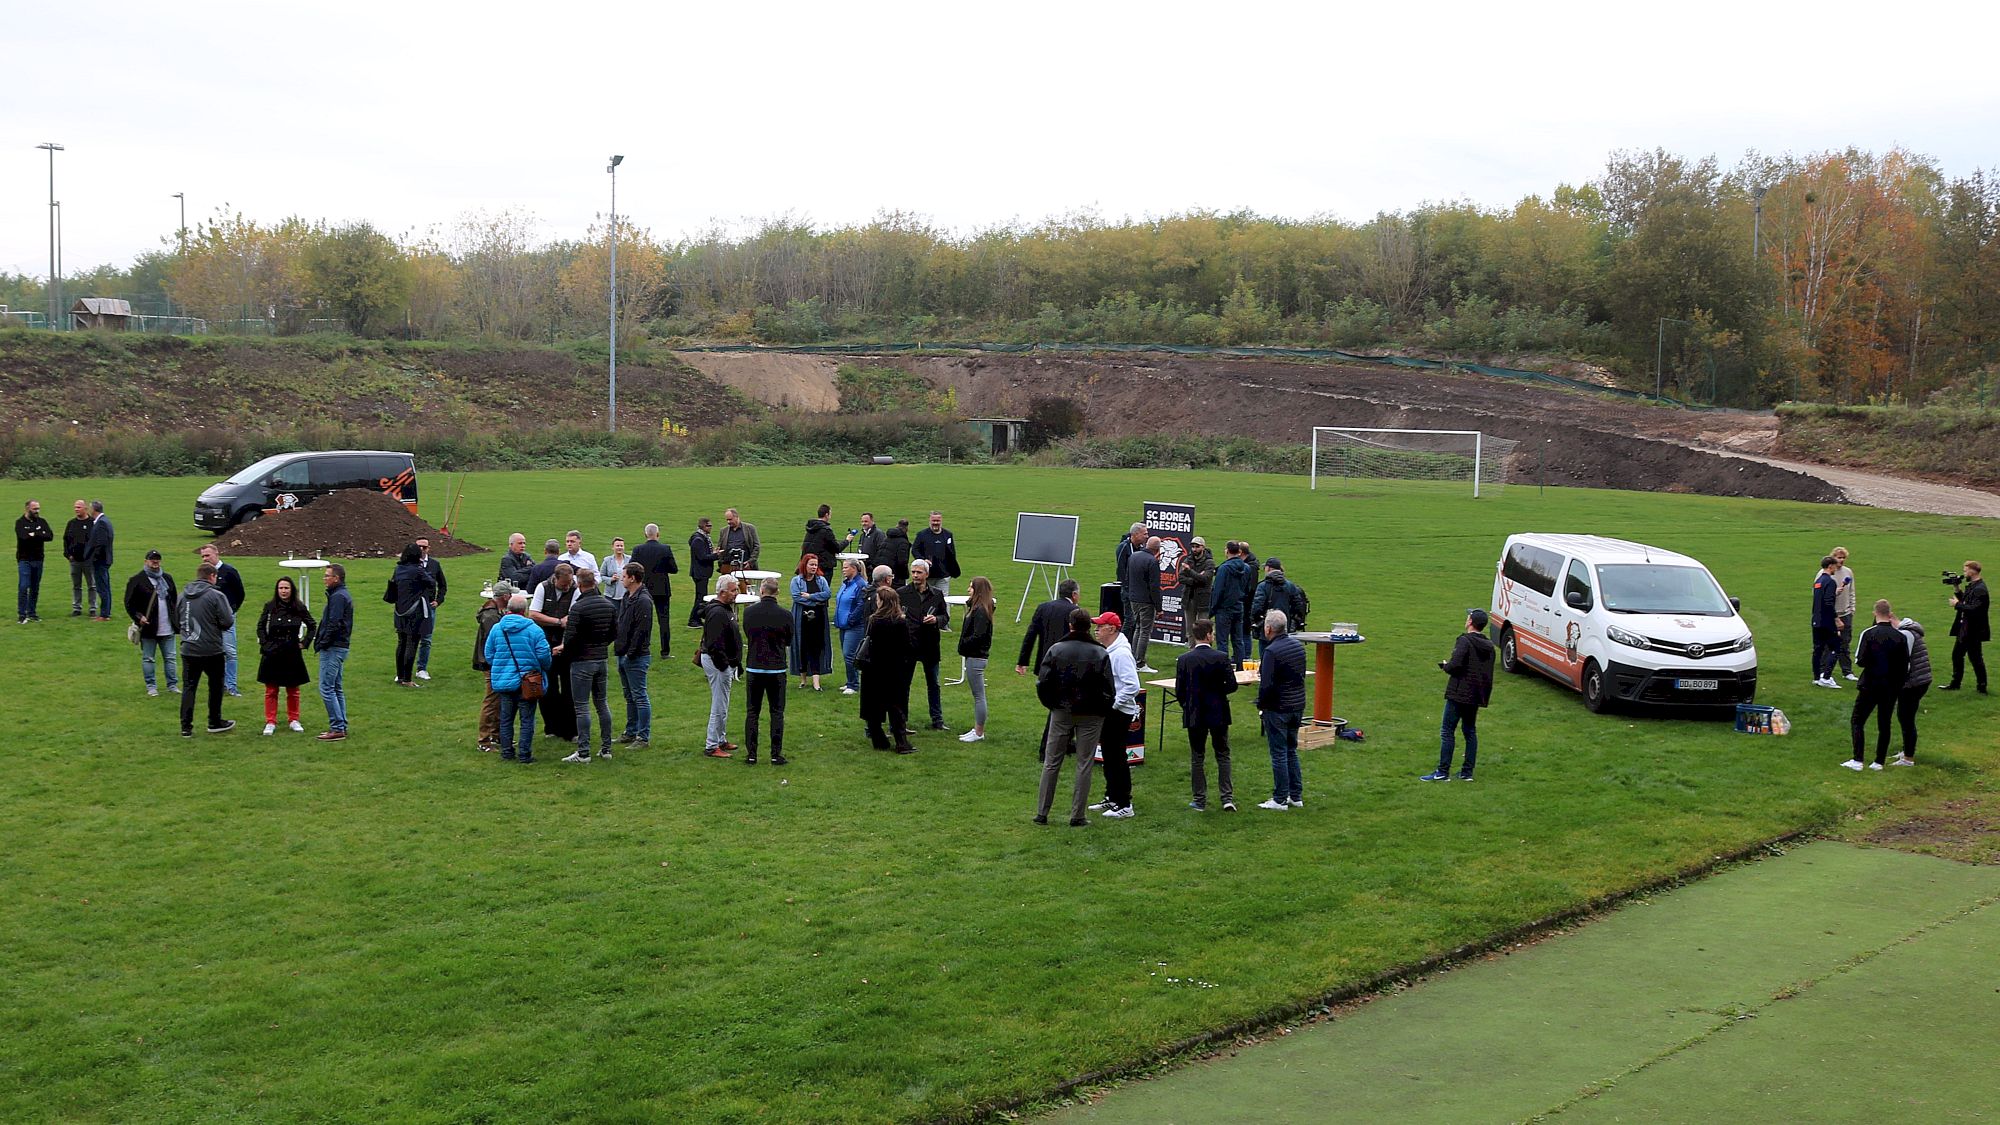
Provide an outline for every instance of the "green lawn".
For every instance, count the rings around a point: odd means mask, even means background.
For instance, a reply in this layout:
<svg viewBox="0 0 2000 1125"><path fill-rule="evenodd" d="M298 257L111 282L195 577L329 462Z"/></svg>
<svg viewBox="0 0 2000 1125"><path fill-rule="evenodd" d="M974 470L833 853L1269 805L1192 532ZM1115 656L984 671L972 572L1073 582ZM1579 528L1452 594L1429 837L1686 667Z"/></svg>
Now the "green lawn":
<svg viewBox="0 0 2000 1125"><path fill-rule="evenodd" d="M1257 813L1270 773L1248 705L1238 710L1238 815L1187 813L1185 745L1172 739L1136 777L1137 818L1078 830L1030 824L1042 714L1025 679L998 673L987 743L926 734L908 759L870 752L844 696L793 694L785 771L698 757L706 694L681 631L673 662L654 665L654 747L603 764L509 768L471 748L480 691L468 665L474 594L497 557L455 560L428 689L395 690L382 562L351 567L361 621L348 675L353 739L331 748L298 735L261 739L253 699L230 700L237 733L180 740L171 697L146 700L123 628L67 619L65 576L51 573L41 626L0 625L0 720L14 766L1 775L0 1120L875 1120L951 1116L1129 1058L1879 799L1969 792L1996 761L1994 703L1973 694L1930 696L1922 769L1858 775L1842 769L1850 695L1807 687L1809 578L1835 539L1851 548L1862 594L1916 607L1946 657L1940 568L1991 550L1991 524L1852 508L1521 487L1476 503L1453 488L1350 483L1310 494L1301 479L1250 475L893 467L474 474L466 487L461 533L488 546L582 526L592 550L655 519L681 544L696 515L735 505L760 526L768 560L783 560L822 500L843 529L867 506L888 522L944 509L969 573L993 576L1004 607L994 665L1011 662L1024 567L1009 562L1014 511L1080 512L1086 581L1108 577L1112 545L1146 500L1190 501L1210 542L1246 536L1312 592L1315 622L1360 621L1370 643L1342 654L1338 711L1370 731L1367 746L1307 752L1304 813ZM1500 541L1513 530L1590 531L1645 539L1701 556L1744 605L1762 651L1764 698L1793 714L1792 738L1738 737L1723 723L1586 714L1576 696L1537 679L1504 679L1483 725L1481 782L1437 787L1413 781L1434 762L1443 657L1468 605L1485 605ZM115 589L155 544L181 579L192 574L191 500L205 481L16 482L57 515L77 496L102 496L120 531ZM267 597L276 565L238 558L254 597ZM962 731L971 706L962 686L947 695L947 718Z"/></svg>

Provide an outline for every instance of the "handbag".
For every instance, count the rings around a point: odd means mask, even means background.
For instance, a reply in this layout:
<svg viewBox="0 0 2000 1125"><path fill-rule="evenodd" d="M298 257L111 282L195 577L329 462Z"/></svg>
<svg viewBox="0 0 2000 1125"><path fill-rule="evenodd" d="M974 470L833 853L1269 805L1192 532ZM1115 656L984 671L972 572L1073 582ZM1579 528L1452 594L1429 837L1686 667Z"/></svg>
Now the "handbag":
<svg viewBox="0 0 2000 1125"><path fill-rule="evenodd" d="M522 674L518 691L523 701L536 701L543 697L545 690L545 681L542 673L538 668ZM518 665L518 654L514 648L511 636L502 633L508 648Z"/></svg>
<svg viewBox="0 0 2000 1125"><path fill-rule="evenodd" d="M857 646L854 656L854 663L857 668L865 669L869 668L872 662L872 637L864 636L863 641Z"/></svg>

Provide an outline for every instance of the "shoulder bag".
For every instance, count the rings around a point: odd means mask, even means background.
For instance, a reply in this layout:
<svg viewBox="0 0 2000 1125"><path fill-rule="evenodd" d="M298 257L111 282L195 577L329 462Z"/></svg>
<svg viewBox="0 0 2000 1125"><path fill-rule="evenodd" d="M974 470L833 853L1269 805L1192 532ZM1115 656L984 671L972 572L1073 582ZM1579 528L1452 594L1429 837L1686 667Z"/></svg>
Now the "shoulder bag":
<svg viewBox="0 0 2000 1125"><path fill-rule="evenodd" d="M519 692L523 701L535 701L543 697L545 689L545 680L539 668L522 673L519 686ZM503 631L503 638L512 657L519 663L518 653L514 648L512 635Z"/></svg>

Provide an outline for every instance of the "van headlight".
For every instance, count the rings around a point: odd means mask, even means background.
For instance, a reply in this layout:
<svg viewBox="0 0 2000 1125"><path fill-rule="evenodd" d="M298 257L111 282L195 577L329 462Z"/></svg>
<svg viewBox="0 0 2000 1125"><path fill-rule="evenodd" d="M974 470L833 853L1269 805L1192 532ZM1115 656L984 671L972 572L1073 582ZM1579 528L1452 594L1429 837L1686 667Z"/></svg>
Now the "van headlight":
<svg viewBox="0 0 2000 1125"><path fill-rule="evenodd" d="M1649 649L1651 645L1647 638L1615 626L1607 627L1606 636L1615 643L1639 649Z"/></svg>
<svg viewBox="0 0 2000 1125"><path fill-rule="evenodd" d="M1753 648L1754 644L1754 634L1746 632L1737 643L1737 651L1747 651Z"/></svg>

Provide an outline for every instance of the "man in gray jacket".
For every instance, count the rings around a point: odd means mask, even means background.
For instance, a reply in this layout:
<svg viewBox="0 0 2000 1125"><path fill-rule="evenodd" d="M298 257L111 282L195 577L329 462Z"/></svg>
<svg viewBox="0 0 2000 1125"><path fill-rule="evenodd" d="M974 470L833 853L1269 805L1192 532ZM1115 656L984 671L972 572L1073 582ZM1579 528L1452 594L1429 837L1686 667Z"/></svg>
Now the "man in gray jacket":
<svg viewBox="0 0 2000 1125"><path fill-rule="evenodd" d="M235 724L222 718L222 701L224 689L224 634L235 626L235 617L227 598L216 585L217 567L205 561L198 567L195 580L187 587L181 605L181 654L183 663L181 711L181 733L183 737L192 737L196 691L202 678L208 678L207 704L209 732L217 734L231 731Z"/></svg>

